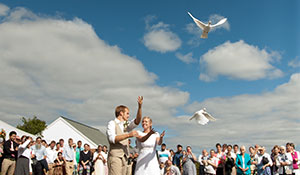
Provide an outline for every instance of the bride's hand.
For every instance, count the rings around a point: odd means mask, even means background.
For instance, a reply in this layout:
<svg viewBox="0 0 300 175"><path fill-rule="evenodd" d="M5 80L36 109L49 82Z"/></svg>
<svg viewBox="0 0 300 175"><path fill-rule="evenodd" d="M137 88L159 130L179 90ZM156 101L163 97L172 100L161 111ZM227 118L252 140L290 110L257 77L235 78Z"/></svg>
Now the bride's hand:
<svg viewBox="0 0 300 175"><path fill-rule="evenodd" d="M162 139L165 135L165 131L163 131L160 136Z"/></svg>

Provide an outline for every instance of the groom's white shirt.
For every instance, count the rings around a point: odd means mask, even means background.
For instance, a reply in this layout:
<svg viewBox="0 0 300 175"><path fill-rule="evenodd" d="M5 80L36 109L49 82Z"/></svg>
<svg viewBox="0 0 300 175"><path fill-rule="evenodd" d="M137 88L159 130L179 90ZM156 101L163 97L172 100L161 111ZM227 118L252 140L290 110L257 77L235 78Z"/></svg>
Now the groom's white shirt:
<svg viewBox="0 0 300 175"><path fill-rule="evenodd" d="M122 122L116 118L113 120L109 121L107 128L107 134L109 141L109 142L114 144L115 142L116 133L115 130L115 121L117 125L118 124L122 131L124 130L124 122L126 121L122 121ZM126 130L126 132L129 132L138 126L138 125L135 124L134 119L131 121L130 121L128 126Z"/></svg>

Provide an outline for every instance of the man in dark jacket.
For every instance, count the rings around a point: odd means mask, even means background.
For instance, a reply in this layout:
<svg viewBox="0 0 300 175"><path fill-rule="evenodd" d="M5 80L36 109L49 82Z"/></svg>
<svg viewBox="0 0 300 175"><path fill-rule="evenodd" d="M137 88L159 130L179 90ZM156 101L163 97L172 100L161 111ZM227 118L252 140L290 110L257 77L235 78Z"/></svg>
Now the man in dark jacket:
<svg viewBox="0 0 300 175"><path fill-rule="evenodd" d="M16 138L16 133L15 131L11 131L9 134L9 140L5 141L4 145L3 149L4 147L3 159L4 157L3 163L2 161L1 175L13 175L15 170L17 154L18 150L18 144L15 142Z"/></svg>

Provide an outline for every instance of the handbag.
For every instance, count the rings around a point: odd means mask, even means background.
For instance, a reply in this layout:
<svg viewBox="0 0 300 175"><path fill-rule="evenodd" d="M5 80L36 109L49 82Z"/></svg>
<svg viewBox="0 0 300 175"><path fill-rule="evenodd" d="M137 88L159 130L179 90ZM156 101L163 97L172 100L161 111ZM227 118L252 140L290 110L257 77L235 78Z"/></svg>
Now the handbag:
<svg viewBox="0 0 300 175"><path fill-rule="evenodd" d="M262 164L265 165L269 163L269 162L268 158L263 156L262 160Z"/></svg>

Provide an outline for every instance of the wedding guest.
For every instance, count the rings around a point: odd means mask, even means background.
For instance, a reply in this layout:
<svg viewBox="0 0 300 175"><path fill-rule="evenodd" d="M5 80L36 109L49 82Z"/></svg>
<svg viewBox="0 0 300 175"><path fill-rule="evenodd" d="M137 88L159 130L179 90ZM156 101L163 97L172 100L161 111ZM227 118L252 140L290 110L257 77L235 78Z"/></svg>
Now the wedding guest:
<svg viewBox="0 0 300 175"><path fill-rule="evenodd" d="M218 143L216 144L217 154L216 156L219 160L218 167L216 173L218 175L223 175L224 173L224 168L225 156L223 151L222 153L222 147L220 143Z"/></svg>
<svg viewBox="0 0 300 175"><path fill-rule="evenodd" d="M70 138L68 140L68 145L64 146L63 149L63 154L62 154L65 159L66 162L65 163L66 174L68 175L72 175L74 170L74 162L75 154L73 146L73 140L74 139ZM61 146L62 142L60 145Z"/></svg>
<svg viewBox="0 0 300 175"><path fill-rule="evenodd" d="M159 151L158 152L159 161L163 163L164 165L167 160L171 160L171 155L169 151L169 150L166 149L166 145L164 142L161 146L161 150Z"/></svg>
<svg viewBox="0 0 300 175"><path fill-rule="evenodd" d="M215 152L212 148L210 151L210 156L208 160L207 161L203 161L205 166L205 173L208 175L216 175L216 170L218 166L219 161L220 160L216 157Z"/></svg>
<svg viewBox="0 0 300 175"><path fill-rule="evenodd" d="M91 169L92 155L90 151L90 148L88 144L84 144L84 149L85 150L81 151L80 156L80 162L79 171L79 175L90 175L91 171L90 171Z"/></svg>
<svg viewBox="0 0 300 175"><path fill-rule="evenodd" d="M82 141L80 139L78 142L77 140L76 154L76 158L77 168L79 166L80 152L83 151L82 145Z"/></svg>
<svg viewBox="0 0 300 175"><path fill-rule="evenodd" d="M106 162L107 161L102 154L103 153L102 150L102 146L100 145L98 145L98 147L94 154L93 154L94 170L93 175L104 175L105 173L105 169L104 165Z"/></svg>
<svg viewBox="0 0 300 175"><path fill-rule="evenodd" d="M107 147L108 146L104 145L103 146L102 154L105 159L108 160L108 154ZM105 175L108 175L108 171L107 160L104 165L105 171Z"/></svg>
<svg viewBox="0 0 300 175"><path fill-rule="evenodd" d="M239 154L240 154L239 147L236 143L233 147L233 151L236 155Z"/></svg>
<svg viewBox="0 0 300 175"><path fill-rule="evenodd" d="M230 155L232 154L229 150L226 154L225 165L224 163L225 171L225 175L231 175L232 173L233 166L234 168L235 166L235 159Z"/></svg>
<svg viewBox="0 0 300 175"><path fill-rule="evenodd" d="M48 146L47 141L46 140L42 140L42 142L41 142L44 147L47 148Z"/></svg>
<svg viewBox="0 0 300 175"><path fill-rule="evenodd" d="M183 156L183 161L182 159L183 165L183 175L195 175L197 174L196 167L194 162L198 161L197 160L196 157L192 152L192 148L189 146L187 146L186 149L186 155Z"/></svg>
<svg viewBox="0 0 300 175"><path fill-rule="evenodd" d="M66 173L65 168L65 164L66 162L64 157L63 157L61 152L58 152L57 155L57 157L54 161L54 166L53 175L65 175Z"/></svg>
<svg viewBox="0 0 300 175"><path fill-rule="evenodd" d="M279 164L280 162L279 169L279 174L282 175L292 175L292 165L293 159L290 153L287 153L285 147L283 146L280 147Z"/></svg>
<svg viewBox="0 0 300 175"><path fill-rule="evenodd" d="M30 175L28 174L32 173L31 160L31 147L30 149L32 142L32 138L30 137L26 137L22 140L25 142L21 143L21 144L18 149L18 158L16 163L15 174L16 175Z"/></svg>
<svg viewBox="0 0 300 175"><path fill-rule="evenodd" d="M173 160L174 154L175 154L173 149L170 149L170 154L171 162L173 162Z"/></svg>
<svg viewBox="0 0 300 175"><path fill-rule="evenodd" d="M300 163L299 158L300 160L300 155L298 151L295 150L295 145L292 143L290 143L291 150L291 154L293 159L293 174L298 175L300 175L299 165Z"/></svg>
<svg viewBox="0 0 300 175"><path fill-rule="evenodd" d="M251 167L250 165L251 175L257 174L256 173L257 169L256 165L257 165L256 153L257 153L254 147L250 146L249 149L251 161Z"/></svg>
<svg viewBox="0 0 300 175"><path fill-rule="evenodd" d="M182 151L182 147L179 143L177 146L177 150L173 157L173 165L177 166L180 170L182 169L181 164L181 160L183 156Z"/></svg>
<svg viewBox="0 0 300 175"><path fill-rule="evenodd" d="M204 161L207 161L209 159L209 155L206 149L204 149L203 151L202 149L202 154L199 155L198 159L199 165L200 163L199 168L199 175L204 175L205 173L205 166Z"/></svg>
<svg viewBox="0 0 300 175"><path fill-rule="evenodd" d="M240 149L240 154L238 154L236 159L237 173L239 175L250 175L251 173L250 167L251 165L251 159L249 154L245 152L247 151L246 150L245 146L241 146Z"/></svg>
<svg viewBox="0 0 300 175"><path fill-rule="evenodd" d="M227 149L228 145L226 143L222 145L222 151L224 155L226 154L228 150Z"/></svg>
<svg viewBox="0 0 300 175"><path fill-rule="evenodd" d="M171 160L166 160L164 170L164 175L181 175L180 171L178 167L173 165Z"/></svg>
<svg viewBox="0 0 300 175"><path fill-rule="evenodd" d="M258 168L257 173L259 175L271 175L271 171L270 166L272 166L272 161L269 154L265 152L265 148L263 147L258 148L259 152L256 156L257 161L258 159L257 170Z"/></svg>
<svg viewBox="0 0 300 175"><path fill-rule="evenodd" d="M15 170L17 154L18 150L18 145L15 140L16 140L16 135L18 134L14 131L11 131L9 134L9 140L8 140L4 142L3 151L3 159L1 171L1 175L13 175Z"/></svg>
<svg viewBox="0 0 300 175"><path fill-rule="evenodd" d="M49 171L47 175L53 175L54 167L54 161L56 160L58 152L55 149L56 142L55 141L51 141L51 142L48 148L46 148L46 160L48 164Z"/></svg>
<svg viewBox="0 0 300 175"><path fill-rule="evenodd" d="M272 174L273 175L279 175L279 168L280 164L279 155L280 149L278 145L275 145L272 150L274 152L271 155L271 159L273 163L272 168L271 166Z"/></svg>
<svg viewBox="0 0 300 175"><path fill-rule="evenodd" d="M60 150L61 148L62 152L64 148L64 139L59 139Z"/></svg>
<svg viewBox="0 0 300 175"><path fill-rule="evenodd" d="M77 148L75 143L74 142L72 148L73 146L74 155L73 164L74 170L73 171L73 175L78 175L78 164L76 158L76 148Z"/></svg>
<svg viewBox="0 0 300 175"><path fill-rule="evenodd" d="M227 151L231 153L231 156L234 160L234 165L231 170L231 175L236 175L237 174L236 169L235 163L236 161L236 156L237 156L232 149L232 145L228 145L227 147Z"/></svg>
<svg viewBox="0 0 300 175"><path fill-rule="evenodd" d="M46 173L49 169L48 170L48 165L46 160L47 156L46 148L42 145L41 141L42 141L41 137L37 137L36 139L36 143L32 148L33 153L33 157L36 159L36 163L33 166L33 173L36 175L42 175L46 174Z"/></svg>

